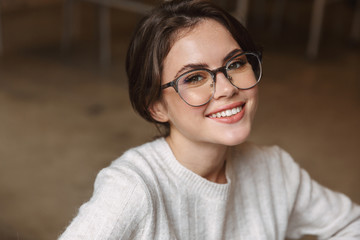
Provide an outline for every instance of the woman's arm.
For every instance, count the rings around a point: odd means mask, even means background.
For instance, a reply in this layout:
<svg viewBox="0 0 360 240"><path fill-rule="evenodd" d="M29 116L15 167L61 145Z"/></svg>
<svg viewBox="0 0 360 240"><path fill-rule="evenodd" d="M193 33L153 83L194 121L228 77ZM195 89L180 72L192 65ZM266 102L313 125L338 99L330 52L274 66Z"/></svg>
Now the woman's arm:
<svg viewBox="0 0 360 240"><path fill-rule="evenodd" d="M288 154L282 151L281 157L286 181L286 187L290 203L292 203L288 226L287 237L292 238L299 238L303 235L313 235L317 236L321 239L360 239L360 206L354 203L345 195L330 190L322 186L315 181L311 179L308 173L297 165Z"/></svg>
<svg viewBox="0 0 360 240"><path fill-rule="evenodd" d="M94 192L90 201L81 206L77 216L73 220L64 233L60 236L59 240L64 240L109 239L127 239L137 231L143 229L140 225L145 224L148 211L148 206L146 194L144 187L139 178L132 170L124 168L122 169L115 167L110 167L101 171L98 175L95 183Z"/></svg>

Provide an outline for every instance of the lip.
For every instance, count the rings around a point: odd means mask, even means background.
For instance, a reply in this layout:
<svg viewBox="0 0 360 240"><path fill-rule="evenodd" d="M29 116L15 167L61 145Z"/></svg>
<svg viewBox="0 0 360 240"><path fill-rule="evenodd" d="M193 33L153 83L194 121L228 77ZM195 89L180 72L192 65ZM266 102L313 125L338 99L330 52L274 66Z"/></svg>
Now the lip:
<svg viewBox="0 0 360 240"><path fill-rule="evenodd" d="M211 112L207 114L206 113L206 117L210 117L211 115L216 113L219 112L226 110L231 109L245 105L245 102L236 102L238 103L234 103L222 106Z"/></svg>
<svg viewBox="0 0 360 240"><path fill-rule="evenodd" d="M219 108L207 115L208 118L216 122L226 124L233 124L238 122L242 120L245 114L246 103L244 102L239 102L241 103L236 103L223 106L224 107ZM226 110L234 108L236 108L237 107L242 107L242 110L236 114L228 117L215 118L211 118L210 116L215 113Z"/></svg>

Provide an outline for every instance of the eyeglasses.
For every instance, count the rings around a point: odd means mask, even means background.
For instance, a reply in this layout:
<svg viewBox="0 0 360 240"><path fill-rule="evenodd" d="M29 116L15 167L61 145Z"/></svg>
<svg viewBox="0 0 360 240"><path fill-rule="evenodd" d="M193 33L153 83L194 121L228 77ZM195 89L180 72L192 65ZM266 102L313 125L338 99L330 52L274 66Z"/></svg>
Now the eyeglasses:
<svg viewBox="0 0 360 240"><path fill-rule="evenodd" d="M182 99L190 106L197 107L207 104L213 97L215 92L216 76L218 72L223 73L233 86L241 90L246 90L254 87L261 80L262 70L260 57L257 53L249 52L243 52L233 57L223 66L214 70L210 70L205 68L191 70L181 75L172 81L161 86L161 89L165 89L172 86Z"/></svg>

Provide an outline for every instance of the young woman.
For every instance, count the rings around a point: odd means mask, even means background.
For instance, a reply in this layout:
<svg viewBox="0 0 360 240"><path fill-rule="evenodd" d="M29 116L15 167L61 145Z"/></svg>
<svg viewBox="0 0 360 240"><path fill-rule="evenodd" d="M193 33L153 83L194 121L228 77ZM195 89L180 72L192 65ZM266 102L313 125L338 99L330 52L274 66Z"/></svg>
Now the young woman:
<svg viewBox="0 0 360 240"><path fill-rule="evenodd" d="M261 53L253 42L246 29L233 17L208 1L175 0L165 2L141 21L132 40L128 51L126 67L129 79L129 93L134 109L147 120L155 123L164 136L128 151L99 173L92 198L80 208L78 215L59 239L261 239L298 238L306 234L316 235L323 239L360 239L360 208L343 195L326 189L310 179L309 175L296 164L288 154L278 147L261 147L245 142L249 134L258 103L258 84L261 77Z"/></svg>

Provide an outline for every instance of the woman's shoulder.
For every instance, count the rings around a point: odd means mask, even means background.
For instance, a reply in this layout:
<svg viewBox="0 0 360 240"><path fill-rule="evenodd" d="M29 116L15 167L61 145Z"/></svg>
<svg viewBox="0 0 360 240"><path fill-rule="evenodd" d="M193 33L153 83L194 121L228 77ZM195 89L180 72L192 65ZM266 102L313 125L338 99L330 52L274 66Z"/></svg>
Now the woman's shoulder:
<svg viewBox="0 0 360 240"><path fill-rule="evenodd" d="M262 171L266 172L270 174L298 171L299 166L293 159L290 154L280 147L276 145L269 146L267 145L260 145L250 142L246 142L234 148L233 153L233 161L236 167L240 168L244 168L244 166L249 166L252 170L257 172Z"/></svg>
<svg viewBox="0 0 360 240"><path fill-rule="evenodd" d="M114 236L131 236L141 224L142 227L145 224L152 209L146 189L135 175L121 168L115 168L111 166L100 171L96 179L93 194L89 201L83 204L80 208L77 215L72 221L65 231L60 237L61 240L76 239L113 239Z"/></svg>
<svg viewBox="0 0 360 240"><path fill-rule="evenodd" d="M143 161L148 161L154 158L156 159L157 158L162 157L163 152L166 151L167 146L164 138L160 138L156 139L152 140L154 141L147 142L141 145L131 148L126 151L119 157L112 162L112 165L133 164L140 163Z"/></svg>
<svg viewBox="0 0 360 240"><path fill-rule="evenodd" d="M164 155L166 151L166 144L164 138L159 138L136 147L130 149L125 152L119 157L112 162L109 167L105 168L104 171L120 171L124 174L125 172L128 177L138 177L146 178L145 176L151 175L155 168L155 165L164 158Z"/></svg>
<svg viewBox="0 0 360 240"><path fill-rule="evenodd" d="M97 175L94 187L96 192L97 189L111 186L114 188L123 190L121 194L125 191L134 189L138 189L138 194L142 194L143 196L148 195L149 190L148 189L153 183L156 176L154 171L155 165L159 158L162 158L162 148L166 147L163 139L157 139L155 140L133 148L128 150L115 160L107 167L101 170Z"/></svg>
<svg viewBox="0 0 360 240"><path fill-rule="evenodd" d="M280 147L276 145L262 145L256 144L252 142L246 142L242 144L235 147L233 153L234 151L235 156L247 159L249 158L253 160L253 159L261 161L281 160L283 158L291 158L290 156L285 150Z"/></svg>
<svg viewBox="0 0 360 240"><path fill-rule="evenodd" d="M154 206L156 199L153 189L156 185L155 175L152 169L156 158L161 157L162 148L164 148L164 143L162 139L158 139L153 141L128 150L108 166L102 169L98 174L95 181L93 194L90 200L82 205L77 216L60 239L79 239L79 236L88 236L89 239L107 239L120 234L123 236L129 236L138 232L138 227L143 228L152 217Z"/></svg>

